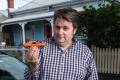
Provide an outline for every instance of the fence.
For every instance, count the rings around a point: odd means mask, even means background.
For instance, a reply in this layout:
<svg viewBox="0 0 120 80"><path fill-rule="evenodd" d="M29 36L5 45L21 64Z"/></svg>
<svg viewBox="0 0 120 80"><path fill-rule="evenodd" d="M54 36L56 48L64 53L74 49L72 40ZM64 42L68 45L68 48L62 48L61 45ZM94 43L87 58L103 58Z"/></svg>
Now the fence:
<svg viewBox="0 0 120 80"><path fill-rule="evenodd" d="M27 49L22 46L0 46L0 51L17 51L15 52L20 51L22 52L22 57L24 63L25 61L24 57L25 55L25 51L29 50Z"/></svg>
<svg viewBox="0 0 120 80"><path fill-rule="evenodd" d="M93 46L92 45L91 51L93 52L93 56L96 64L97 69L99 73L106 73L119 74L120 72L120 48L116 49L106 48L100 48Z"/></svg>

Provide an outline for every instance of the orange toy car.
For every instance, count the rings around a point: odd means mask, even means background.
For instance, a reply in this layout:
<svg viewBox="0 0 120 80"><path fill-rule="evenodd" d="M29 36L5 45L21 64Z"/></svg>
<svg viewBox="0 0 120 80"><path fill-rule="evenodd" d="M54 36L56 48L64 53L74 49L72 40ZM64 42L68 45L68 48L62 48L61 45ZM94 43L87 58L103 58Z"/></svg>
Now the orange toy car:
<svg viewBox="0 0 120 80"><path fill-rule="evenodd" d="M35 46L38 47L45 46L45 43L32 42L31 41L26 43L22 46L27 47Z"/></svg>

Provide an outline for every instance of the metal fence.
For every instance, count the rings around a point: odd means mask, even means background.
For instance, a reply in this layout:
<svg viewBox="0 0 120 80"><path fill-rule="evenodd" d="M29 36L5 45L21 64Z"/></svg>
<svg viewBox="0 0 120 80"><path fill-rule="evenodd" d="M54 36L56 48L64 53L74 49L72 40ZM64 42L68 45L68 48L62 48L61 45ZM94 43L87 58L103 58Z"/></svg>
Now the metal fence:
<svg viewBox="0 0 120 80"><path fill-rule="evenodd" d="M0 51L4 51L2 52L7 51L16 51L14 52L21 51L22 53L22 58L23 62L25 62L24 55L25 57L25 52L29 49L27 49L22 46L0 46Z"/></svg>
<svg viewBox="0 0 120 80"><path fill-rule="evenodd" d="M92 47L91 51L93 52L93 56L96 64L97 69L99 73L107 73L116 74L120 74L120 48L115 49L107 48L100 48L93 46Z"/></svg>

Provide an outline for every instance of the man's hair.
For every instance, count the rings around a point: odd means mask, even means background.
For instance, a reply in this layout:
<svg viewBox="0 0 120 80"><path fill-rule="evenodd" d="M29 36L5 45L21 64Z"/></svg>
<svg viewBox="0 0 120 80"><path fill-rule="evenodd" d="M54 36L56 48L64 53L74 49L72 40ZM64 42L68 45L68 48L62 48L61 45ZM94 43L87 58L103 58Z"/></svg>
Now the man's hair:
<svg viewBox="0 0 120 80"><path fill-rule="evenodd" d="M78 13L75 9L69 8L63 8L65 9L60 9L55 11L54 16L54 24L57 18L61 18L66 20L70 22L72 22L73 27L75 30L78 26Z"/></svg>

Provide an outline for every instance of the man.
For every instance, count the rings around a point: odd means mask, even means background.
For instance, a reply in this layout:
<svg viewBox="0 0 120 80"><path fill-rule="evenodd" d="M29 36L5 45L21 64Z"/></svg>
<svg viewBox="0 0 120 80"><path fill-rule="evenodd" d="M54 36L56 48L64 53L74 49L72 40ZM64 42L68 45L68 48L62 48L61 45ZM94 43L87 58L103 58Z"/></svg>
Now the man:
<svg viewBox="0 0 120 80"><path fill-rule="evenodd" d="M42 41L47 45L44 47L39 47L41 48L35 47L30 47L30 48L26 54L26 60L28 63L28 68L26 68L25 73L25 79L28 80L32 79L37 80L41 80L39 79L46 80L98 80L98 78L96 68L92 54L88 47L84 45L75 39L74 36L76 32L77 28L78 18L78 12L75 10L71 8L65 8L67 9L62 9L55 11L54 16L54 34L53 38Z"/></svg>

